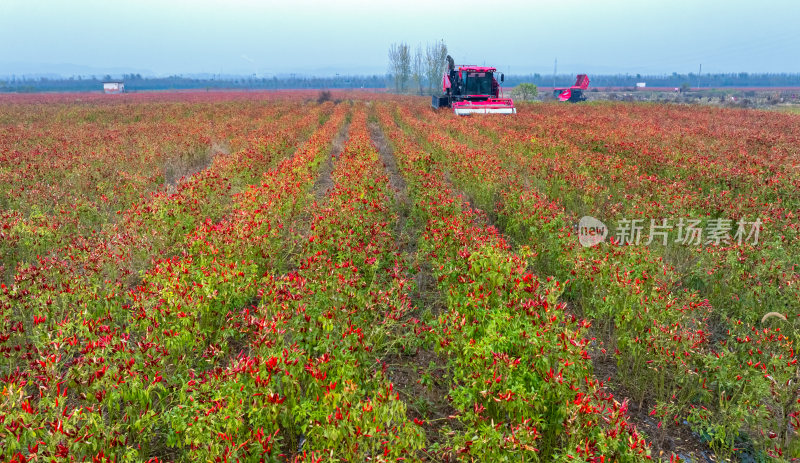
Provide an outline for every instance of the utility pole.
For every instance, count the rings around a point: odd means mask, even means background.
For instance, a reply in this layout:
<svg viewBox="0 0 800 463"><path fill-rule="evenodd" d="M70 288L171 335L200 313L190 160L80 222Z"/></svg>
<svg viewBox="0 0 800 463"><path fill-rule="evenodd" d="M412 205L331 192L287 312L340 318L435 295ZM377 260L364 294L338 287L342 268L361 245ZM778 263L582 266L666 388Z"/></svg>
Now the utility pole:
<svg viewBox="0 0 800 463"><path fill-rule="evenodd" d="M554 66L553 81L553 89L555 89L556 85L557 64L557 58L555 58Z"/></svg>
<svg viewBox="0 0 800 463"><path fill-rule="evenodd" d="M698 90L701 86L700 79L701 78L702 70L702 62L699 67L698 80Z"/></svg>

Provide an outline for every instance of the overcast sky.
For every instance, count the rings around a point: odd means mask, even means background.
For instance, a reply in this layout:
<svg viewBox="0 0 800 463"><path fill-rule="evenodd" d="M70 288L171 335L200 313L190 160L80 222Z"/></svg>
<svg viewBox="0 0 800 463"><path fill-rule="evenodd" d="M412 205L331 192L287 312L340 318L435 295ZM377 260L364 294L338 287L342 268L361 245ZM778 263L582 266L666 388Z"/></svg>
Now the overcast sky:
<svg viewBox="0 0 800 463"><path fill-rule="evenodd" d="M437 0L286 0L282 1L222 0L0 0L0 75L27 73L92 74L131 72L160 75L202 73L243 74L265 76L290 73L323 75L384 73L387 68L387 51L390 43L404 41L414 45L444 39L457 63L493 65L508 73L552 73L556 57L559 73L642 73L697 72L701 63L705 72L800 72L800 0L557 0Z"/></svg>

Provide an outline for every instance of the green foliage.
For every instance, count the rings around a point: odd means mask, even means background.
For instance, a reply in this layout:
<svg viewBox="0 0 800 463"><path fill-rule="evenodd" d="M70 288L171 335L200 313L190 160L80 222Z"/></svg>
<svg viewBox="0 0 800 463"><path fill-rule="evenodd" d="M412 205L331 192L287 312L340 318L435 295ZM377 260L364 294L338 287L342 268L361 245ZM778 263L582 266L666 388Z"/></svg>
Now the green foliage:
<svg viewBox="0 0 800 463"><path fill-rule="evenodd" d="M517 86L513 90L515 97L524 101L534 100L538 95L538 88L536 84L530 83L521 83Z"/></svg>

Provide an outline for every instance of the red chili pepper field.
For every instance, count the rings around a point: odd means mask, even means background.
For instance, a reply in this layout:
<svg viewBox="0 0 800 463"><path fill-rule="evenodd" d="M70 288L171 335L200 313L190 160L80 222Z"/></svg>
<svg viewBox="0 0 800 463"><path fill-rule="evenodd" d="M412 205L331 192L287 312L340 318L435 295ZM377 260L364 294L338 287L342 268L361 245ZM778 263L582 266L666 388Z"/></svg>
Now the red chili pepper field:
<svg viewBox="0 0 800 463"><path fill-rule="evenodd" d="M800 218L800 116L767 111L656 104L600 103L571 105L522 103L516 116L462 117L429 109L426 98L335 91L330 101L317 103L317 92L303 92L4 95L0 104L0 461L317 462L588 462L693 461L787 462L800 458Z"/></svg>

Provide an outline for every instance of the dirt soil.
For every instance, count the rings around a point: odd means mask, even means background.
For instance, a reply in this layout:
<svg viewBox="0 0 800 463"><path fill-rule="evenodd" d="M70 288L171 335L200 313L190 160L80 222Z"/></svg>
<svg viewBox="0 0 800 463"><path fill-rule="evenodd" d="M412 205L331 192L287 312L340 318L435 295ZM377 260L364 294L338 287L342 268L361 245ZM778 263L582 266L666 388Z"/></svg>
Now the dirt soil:
<svg viewBox="0 0 800 463"><path fill-rule="evenodd" d="M332 178L333 164L333 160L337 158L343 151L345 145L348 138L349 130L349 123L342 126L340 131L332 142L332 147L326 160L321 167L319 175L313 187L314 198L318 202L322 201L334 187L334 182Z"/></svg>
<svg viewBox="0 0 800 463"><path fill-rule="evenodd" d="M641 404L634 399L627 389L619 383L616 359L611 355L604 355L598 351L591 353L596 378L601 381L605 389L613 394L614 398L621 403L627 401L629 419L635 426L637 430L647 435L651 444L651 454L655 460L668 461L672 452L680 456L681 462L692 463L707 463L725 461L718 458L700 438L685 424L672 424L665 434L658 426L658 421L649 415L653 405L652 400L646 398Z"/></svg>
<svg viewBox="0 0 800 463"><path fill-rule="evenodd" d="M418 349L412 353L397 354L384 360L387 365L386 374L408 405L408 418L424 421L423 426L429 446L442 442L442 427L457 429L461 425L454 417L459 413L450 405L449 390L452 380L447 367L447 359L428 349ZM415 285L410 295L413 308L409 318L418 317L421 310L430 309L434 314L446 309L427 260L418 258L418 242L422 225L412 223L409 218L412 207L406 182L399 170L392 147L378 124L373 122L369 124L371 138L389 175L389 185L393 195L398 216L395 228L399 249L406 257L408 266L413 269ZM419 457L429 461L448 461L441 454L433 455L424 449Z"/></svg>

